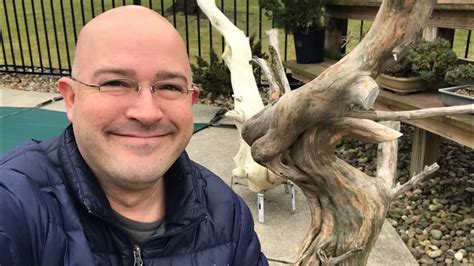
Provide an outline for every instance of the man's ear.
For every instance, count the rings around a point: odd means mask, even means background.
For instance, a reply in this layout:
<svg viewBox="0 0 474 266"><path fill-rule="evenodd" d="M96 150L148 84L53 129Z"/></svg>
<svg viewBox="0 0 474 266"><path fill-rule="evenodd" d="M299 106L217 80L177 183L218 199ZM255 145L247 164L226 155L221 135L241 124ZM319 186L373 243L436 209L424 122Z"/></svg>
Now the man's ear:
<svg viewBox="0 0 474 266"><path fill-rule="evenodd" d="M58 88L63 97L64 102L66 107L68 121L69 120L72 124L73 120L73 113L74 107L73 109L75 98L75 92L73 88L73 80L67 77L62 77L57 81Z"/></svg>
<svg viewBox="0 0 474 266"><path fill-rule="evenodd" d="M199 85L193 85L194 92L193 90L192 95L192 104L196 104L198 102L201 89L201 86Z"/></svg>

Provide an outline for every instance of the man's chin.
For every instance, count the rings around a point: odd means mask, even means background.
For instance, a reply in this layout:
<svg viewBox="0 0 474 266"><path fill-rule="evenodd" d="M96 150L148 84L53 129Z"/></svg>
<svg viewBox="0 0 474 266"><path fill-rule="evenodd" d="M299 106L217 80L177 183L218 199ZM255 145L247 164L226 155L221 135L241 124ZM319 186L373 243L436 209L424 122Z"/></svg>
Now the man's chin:
<svg viewBox="0 0 474 266"><path fill-rule="evenodd" d="M163 151L159 151L159 148L163 145L153 144L144 143L142 144L136 144L130 145L132 144L123 145L123 154L127 157L139 157L139 159L141 159L148 156L152 157L156 157L158 154L162 154Z"/></svg>
<svg viewBox="0 0 474 266"><path fill-rule="evenodd" d="M161 179L164 174L163 169L139 169L134 167L121 171L115 171L114 170L115 174L111 173L116 181L124 188L130 190L138 190L146 188L154 184Z"/></svg>

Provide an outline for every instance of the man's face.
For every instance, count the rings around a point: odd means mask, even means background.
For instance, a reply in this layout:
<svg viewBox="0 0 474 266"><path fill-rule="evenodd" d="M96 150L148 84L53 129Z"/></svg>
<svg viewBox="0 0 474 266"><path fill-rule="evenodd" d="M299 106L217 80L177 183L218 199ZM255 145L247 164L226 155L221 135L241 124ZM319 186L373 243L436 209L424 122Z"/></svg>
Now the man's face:
<svg viewBox="0 0 474 266"><path fill-rule="evenodd" d="M87 87L67 78L61 86L69 88L72 94L67 95L62 91L68 106L68 117L72 122L78 148L84 158L101 182L111 182L120 187L132 189L140 189L160 179L186 147L192 134L193 124L192 104L196 99L198 93L190 93L182 99L174 100L167 100L151 93L149 83L165 80L191 86L191 77L188 60L182 42L177 33L168 28L151 27L145 24L140 25L132 25L125 23L121 25L109 24L99 25L81 41L77 68L81 69L74 74L76 79L86 83L98 84L105 80L126 78L144 82L140 92L124 96L115 96L101 92L96 88Z"/></svg>

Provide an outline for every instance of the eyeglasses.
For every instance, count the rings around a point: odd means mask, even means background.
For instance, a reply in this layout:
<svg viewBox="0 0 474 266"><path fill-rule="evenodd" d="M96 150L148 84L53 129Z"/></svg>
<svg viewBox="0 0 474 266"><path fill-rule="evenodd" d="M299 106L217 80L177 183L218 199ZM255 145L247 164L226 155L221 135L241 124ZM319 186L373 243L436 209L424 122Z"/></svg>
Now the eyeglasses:
<svg viewBox="0 0 474 266"><path fill-rule="evenodd" d="M139 93L142 87L145 82L138 82L134 80L125 78L114 79L108 80L103 81L98 84L90 84L80 81L73 77L71 79L83 85L91 87L97 88L100 92L115 96L123 96L131 94L133 92ZM185 85L169 81L156 81L156 82L149 84L151 92L157 94L161 98L169 100L176 100L184 98L189 92L195 91L195 88L189 89Z"/></svg>

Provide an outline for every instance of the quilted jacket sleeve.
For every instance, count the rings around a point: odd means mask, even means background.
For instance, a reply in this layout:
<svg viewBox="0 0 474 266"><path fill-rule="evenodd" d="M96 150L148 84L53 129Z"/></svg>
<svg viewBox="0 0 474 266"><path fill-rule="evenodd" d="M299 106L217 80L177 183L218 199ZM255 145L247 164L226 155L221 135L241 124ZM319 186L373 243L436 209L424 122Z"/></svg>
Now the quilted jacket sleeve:
<svg viewBox="0 0 474 266"><path fill-rule="evenodd" d="M7 171L2 171L2 177L0 180L0 208L1 212L0 217L0 265L34 265L35 261L33 260L32 243L27 220L25 218L25 208L24 204L15 194L14 187L13 189L5 183L3 179Z"/></svg>
<svg viewBox="0 0 474 266"><path fill-rule="evenodd" d="M261 252L261 248L259 240L254 229L254 225L252 216L250 210L240 197L238 197L239 208L240 214L240 230L238 238L238 242L234 259L233 265L260 265L264 266L268 265L267 257Z"/></svg>

